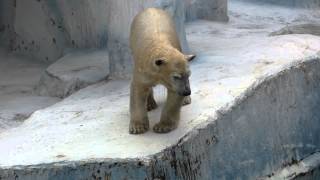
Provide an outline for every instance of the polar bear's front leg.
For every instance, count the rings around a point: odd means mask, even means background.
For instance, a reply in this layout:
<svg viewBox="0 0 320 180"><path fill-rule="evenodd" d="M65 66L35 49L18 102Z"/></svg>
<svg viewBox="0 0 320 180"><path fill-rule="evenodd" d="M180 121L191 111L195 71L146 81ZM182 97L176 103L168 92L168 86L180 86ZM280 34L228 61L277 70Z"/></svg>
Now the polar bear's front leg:
<svg viewBox="0 0 320 180"><path fill-rule="evenodd" d="M184 97L179 95L175 92L170 91L168 90L167 100L165 105L162 111L160 122L156 124L153 128L154 131L158 133L166 133L172 131L172 130L177 128L180 118L180 112Z"/></svg>
<svg viewBox="0 0 320 180"><path fill-rule="evenodd" d="M133 82L131 83L130 94L130 118L129 133L132 134L140 134L146 132L149 128L149 123L146 106L147 100L147 98L149 94L150 88L148 88L138 85Z"/></svg>
<svg viewBox="0 0 320 180"><path fill-rule="evenodd" d="M151 87L150 90L147 100L147 110L150 111L157 108L157 104L154 98L153 94L153 90Z"/></svg>

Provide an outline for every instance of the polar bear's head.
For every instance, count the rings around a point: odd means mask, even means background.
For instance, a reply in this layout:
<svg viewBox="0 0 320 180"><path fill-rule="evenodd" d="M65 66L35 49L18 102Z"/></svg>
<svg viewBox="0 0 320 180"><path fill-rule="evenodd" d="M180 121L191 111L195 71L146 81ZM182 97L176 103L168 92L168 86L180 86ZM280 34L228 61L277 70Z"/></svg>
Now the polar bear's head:
<svg viewBox="0 0 320 180"><path fill-rule="evenodd" d="M191 93L189 78L191 74L191 72L189 68L189 62L195 58L195 55L185 55L183 54L179 51L175 49L169 49L168 51L164 51L157 56L159 57L154 58L152 61L152 65L158 79L159 83L163 84L167 88L172 91L173 91L182 96L189 96Z"/></svg>

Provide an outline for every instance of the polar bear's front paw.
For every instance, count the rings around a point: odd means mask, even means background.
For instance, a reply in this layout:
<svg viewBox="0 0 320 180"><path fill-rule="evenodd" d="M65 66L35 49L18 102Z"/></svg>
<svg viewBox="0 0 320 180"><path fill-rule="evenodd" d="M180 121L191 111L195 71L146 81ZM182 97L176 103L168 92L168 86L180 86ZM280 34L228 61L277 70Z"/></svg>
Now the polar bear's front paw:
<svg viewBox="0 0 320 180"><path fill-rule="evenodd" d="M156 124L153 128L154 132L159 133L167 133L175 129L176 129L177 126L173 123L173 124L162 123L160 122Z"/></svg>
<svg viewBox="0 0 320 180"><path fill-rule="evenodd" d="M131 122L129 128L129 133L132 134L141 134L146 132L147 130L148 132L149 127L149 123L145 122L147 123L135 122Z"/></svg>
<svg viewBox="0 0 320 180"><path fill-rule="evenodd" d="M185 96L187 97L184 97L182 104L183 106L186 105L191 104L191 97L189 96Z"/></svg>

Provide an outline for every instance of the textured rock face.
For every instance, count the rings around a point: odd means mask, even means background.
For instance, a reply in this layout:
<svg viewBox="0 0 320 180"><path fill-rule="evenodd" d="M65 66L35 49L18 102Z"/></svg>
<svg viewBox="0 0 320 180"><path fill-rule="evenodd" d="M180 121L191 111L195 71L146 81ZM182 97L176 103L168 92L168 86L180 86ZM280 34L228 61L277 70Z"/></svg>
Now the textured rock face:
<svg viewBox="0 0 320 180"><path fill-rule="evenodd" d="M227 13L228 9L228 2L225 0L185 0L186 12L186 17L187 21L192 21L196 19L202 19L218 21L228 21L228 17Z"/></svg>
<svg viewBox="0 0 320 180"><path fill-rule="evenodd" d="M58 98L37 96L33 92L35 86L38 82L40 78L40 74L45 70L46 66L45 64L23 57L15 55L9 54L1 49L0 50L0 134L6 130L12 128L19 126L26 119L35 111L49 106L61 100Z"/></svg>
<svg viewBox="0 0 320 180"><path fill-rule="evenodd" d="M188 48L185 35L184 24L185 11L182 0L157 0L159 1L149 0L141 1L135 0L131 1L117 0L98 0L86 1L82 0L78 1L73 0L69 1L60 0L56 1L42 0L44 1L33 1L29 2L22 0L14 1L2 1L0 5L2 15L0 21L0 31L5 31L7 35L1 36L1 39L8 38L12 40L10 45L13 51L31 56L42 61L53 62L63 56L67 48L104 48L108 47L110 53L111 73L120 76L124 76L131 71L132 65L130 51L128 47L128 40L130 25L133 18L138 12L148 7L156 7L164 9L170 13L176 22L177 30L182 43L183 48L186 52ZM10 40L6 40L7 44Z"/></svg>
<svg viewBox="0 0 320 180"><path fill-rule="evenodd" d="M10 0L4 0L0 1L0 46L2 46L6 47L10 46L10 40L12 40L13 33L14 26L13 28L14 10L14 5L15 7L14 1Z"/></svg>
<svg viewBox="0 0 320 180"><path fill-rule="evenodd" d="M305 180L316 180L320 178L320 152L316 152L305 158L300 161L296 161L291 163L286 166L278 171L274 172L274 173L264 177L258 178L261 180L277 180L284 179Z"/></svg>
<svg viewBox="0 0 320 180"><path fill-rule="evenodd" d="M47 3L51 8L51 11L55 13L57 17L57 25L61 25L65 33L65 37L68 41L68 45L72 48L105 48L107 44L109 16L110 9L109 7L110 1L106 0L68 0L70 1L59 0L55 2L48 0Z"/></svg>
<svg viewBox="0 0 320 180"><path fill-rule="evenodd" d="M0 32L5 32L0 38L6 45L10 45L11 49L15 52L21 53L42 61L53 62L62 57L68 48L108 48L110 55L110 66L111 74L120 77L126 77L132 68L132 63L130 51L128 45L128 40L130 25L133 18L139 11L149 7L156 7L164 9L171 14L175 21L180 40L184 51L189 51L186 39L184 26L186 9L185 4L187 7L187 16L189 20L199 19L222 20L227 20L227 0L200 0L196 1L172 0L133 0L129 1L125 0L74 0L66 1L62 0L52 1L48 0L32 1L17 0L15 1L5 0L0 2L1 13L0 22Z"/></svg>
<svg viewBox="0 0 320 180"><path fill-rule="evenodd" d="M87 86L98 82L106 79L109 75L109 58L107 50L87 50L85 51L83 50L80 52L69 53L48 67L42 76L38 85L36 89L37 94L44 96L50 96L59 97L63 98L71 94L75 91Z"/></svg>
<svg viewBox="0 0 320 180"><path fill-rule="evenodd" d="M50 106L59 101L61 100L57 98L47 97L43 97L34 95L30 95L26 96L25 94L11 93L13 94L5 94L7 95L0 94L1 98L0 99L1 100L0 105L0 133L1 133L8 129L16 127L22 124L24 120L28 118L34 111Z"/></svg>
<svg viewBox="0 0 320 180"><path fill-rule="evenodd" d="M51 8L46 1L33 1L15 0L14 23L14 32L15 36L13 38L12 50L15 52L21 53L43 61L50 62L54 61L63 55L63 51L65 47L65 41L64 34L61 28L59 29L56 23L56 15L49 9Z"/></svg>
<svg viewBox="0 0 320 180"><path fill-rule="evenodd" d="M298 25L289 25L277 31L270 33L271 36L281 35L292 34L310 34L320 36L320 25L318 24L300 24Z"/></svg>
<svg viewBox="0 0 320 180"><path fill-rule="evenodd" d="M289 6L294 7L311 8L320 8L320 0L241 0L244 1L257 2L262 3L260 2L267 3L278 5Z"/></svg>

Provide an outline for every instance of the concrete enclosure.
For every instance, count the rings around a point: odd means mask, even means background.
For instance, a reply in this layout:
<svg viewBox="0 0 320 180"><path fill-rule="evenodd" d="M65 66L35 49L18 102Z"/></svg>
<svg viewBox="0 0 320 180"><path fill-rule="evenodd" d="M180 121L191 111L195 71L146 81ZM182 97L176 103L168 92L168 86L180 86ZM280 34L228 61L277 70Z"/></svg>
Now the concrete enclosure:
<svg viewBox="0 0 320 180"><path fill-rule="evenodd" d="M60 0L56 1L44 0L2 0L0 3L0 32L2 32L0 37L1 43L5 45L15 52L30 56L35 59L47 62L54 62L72 49L95 48L108 48L110 55L110 68L111 74L117 77L127 76L131 69L132 65L130 52L128 46L128 40L130 24L134 16L143 9L149 7L156 7L164 9L172 15L175 21L182 45L183 51L189 51L186 39L184 23L185 22L186 6L188 7L188 17L193 20L201 18L227 20L227 0L204 1L204 0L192 2L181 0L133 0L129 1L125 0L72 0L68 1Z"/></svg>
<svg viewBox="0 0 320 180"><path fill-rule="evenodd" d="M30 180L55 179L59 180L98 179L116 180L129 179L165 180L254 179L320 179L320 25L319 0L294 1L290 0L199 0L1 0L0 6L0 180ZM166 96L164 87L155 87L155 97L159 107L148 114L151 128L146 134L132 135L128 134L129 116L129 80L132 64L128 41L130 24L135 14L146 7L159 7L170 13L174 19L184 51L197 54L197 58L190 63L191 74L192 103L182 108L181 121L177 129L167 134L153 133L152 127L158 122Z"/></svg>
<svg viewBox="0 0 320 180"><path fill-rule="evenodd" d="M319 8L320 6L320 1L318 0L239 0L242 1L247 1L251 2L264 3L280 5L285 6L301 8L310 8L314 9L315 8Z"/></svg>

